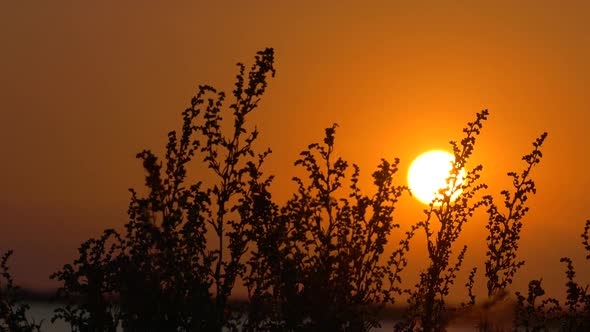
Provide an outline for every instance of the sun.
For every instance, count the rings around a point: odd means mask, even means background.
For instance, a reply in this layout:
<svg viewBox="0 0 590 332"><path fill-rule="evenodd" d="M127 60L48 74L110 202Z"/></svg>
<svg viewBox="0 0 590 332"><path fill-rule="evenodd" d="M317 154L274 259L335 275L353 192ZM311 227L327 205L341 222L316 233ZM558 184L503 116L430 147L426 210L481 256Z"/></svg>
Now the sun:
<svg viewBox="0 0 590 332"><path fill-rule="evenodd" d="M410 166L408 173L408 185L414 197L425 204L429 204L437 197L441 197L440 190L448 187L447 180L449 178L454 158L452 154L442 150L431 150L420 155L414 160ZM465 171L462 169L456 182L455 187L461 185L465 176ZM461 189L455 191L451 197L451 200L455 200L461 192Z"/></svg>

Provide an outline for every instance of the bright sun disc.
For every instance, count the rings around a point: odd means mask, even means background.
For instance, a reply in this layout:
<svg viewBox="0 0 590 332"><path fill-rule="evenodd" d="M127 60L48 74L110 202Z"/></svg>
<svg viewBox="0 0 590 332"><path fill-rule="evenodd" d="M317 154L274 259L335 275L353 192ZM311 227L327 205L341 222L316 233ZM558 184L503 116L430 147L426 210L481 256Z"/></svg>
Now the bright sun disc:
<svg viewBox="0 0 590 332"><path fill-rule="evenodd" d="M408 173L408 184L414 197L425 204L431 203L437 196L440 197L439 191L447 187L446 182L450 175L454 159L453 155L445 151L439 150L432 150L422 154L415 159L410 166ZM461 185L465 176L465 172L462 168L455 186ZM458 190L452 195L451 200L457 199L462 190Z"/></svg>

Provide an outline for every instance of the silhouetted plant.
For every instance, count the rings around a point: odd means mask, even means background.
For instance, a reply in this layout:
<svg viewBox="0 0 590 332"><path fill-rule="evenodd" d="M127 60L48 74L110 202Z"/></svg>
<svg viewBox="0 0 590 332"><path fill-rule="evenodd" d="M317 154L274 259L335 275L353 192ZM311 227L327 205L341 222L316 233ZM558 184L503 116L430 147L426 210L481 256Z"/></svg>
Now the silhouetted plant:
<svg viewBox="0 0 590 332"><path fill-rule="evenodd" d="M567 289L567 299L566 304L568 308L567 319L565 325L571 330L577 329L580 330L590 330L590 285L581 286L574 278L575 274L573 264L570 258L565 257L560 260L567 263L567 281L566 285ZM590 261L590 220L586 220L584 229L581 235L584 248L587 252L586 259Z"/></svg>
<svg viewBox="0 0 590 332"><path fill-rule="evenodd" d="M586 259L590 260L590 222L588 219L585 224L584 230L581 236L582 236L583 241L582 242L583 245L588 254L587 253Z"/></svg>
<svg viewBox="0 0 590 332"><path fill-rule="evenodd" d="M537 331L546 330L551 327L560 329L558 331L586 331L590 330L590 294L589 289L590 285L582 286L575 279L575 271L572 260L568 257L564 257L559 260L566 264L566 295L563 307L559 301L551 297L540 300L540 304L536 305L537 299L542 297L545 293L540 280L532 280L529 284L529 289L526 301L523 295L518 292L516 293L518 300L516 310L515 328L523 328L527 331ZM589 254L586 258L590 260L590 247L588 242L590 237L590 220L587 220L582 235L582 243Z"/></svg>
<svg viewBox="0 0 590 332"><path fill-rule="evenodd" d="M378 325L377 314L380 306L393 301L391 284L386 284L390 270L381 261L390 232L399 226L392 218L395 204L405 188L394 185L393 179L399 160L391 163L383 159L373 175L376 192L370 196L362 193L358 185L360 172L358 166L354 165L348 192L343 189L344 180L347 176L348 162L334 155L335 125L327 129L323 144L314 143L301 153L295 164L304 167L310 180L294 178L299 188L281 210L267 199L257 212L254 239L257 246L250 261L251 269L247 281L253 303L265 303L269 306L266 314L252 313L249 325L250 330L315 331L366 331ZM399 280L392 276L394 282ZM260 308L254 304L253 309Z"/></svg>
<svg viewBox="0 0 590 332"><path fill-rule="evenodd" d="M548 133L543 133L533 144L534 150L522 158L526 163L526 167L520 175L515 172L509 172L508 176L512 178L512 184L514 188L514 193L504 189L501 194L504 198L504 214L495 203L491 194L485 197L489 218L486 227L489 233L486 239L487 249L486 253L487 259L485 264L486 272L488 296L491 297L497 292L504 289L511 284L517 271L525 263L516 259L517 251L519 247L520 233L523 225L522 220L530 208L526 204L529 194L536 194L535 182L531 178L531 170L540 162L542 154L540 149Z"/></svg>
<svg viewBox="0 0 590 332"><path fill-rule="evenodd" d="M561 309L557 300L552 298L542 299L540 298L546 293L542 286L542 280L533 280L529 282L526 299L520 292L516 292L517 300L515 320L515 329L522 328L526 331L545 331L550 320L549 313L554 314L559 313Z"/></svg>
<svg viewBox="0 0 590 332"><path fill-rule="evenodd" d="M464 245L457 253L456 242L465 225L482 205L487 208L488 223L486 272L488 300L479 304L473 291L477 267L471 270L466 285L469 301L462 306L465 310L507 298L507 288L524 262L516 259L528 196L537 193L530 172L540 162L545 133L533 143L534 150L523 158L527 166L522 173L509 172L514 190L501 191L505 206L499 208L492 196L480 194L488 187L479 181L483 167L479 165L465 172L477 138L489 113L484 109L463 130L464 136L460 142L451 142L454 158L447 184L424 211L424 219L410 226L391 253L385 254L389 239L398 224L393 217L395 206L406 187L393 184L399 161L382 160L373 174L374 190L370 195L359 187L360 169L334 154L336 125L326 129L323 143L310 144L295 163L306 171L307 178L294 178L298 189L284 205L274 202L270 190L273 177L263 173L262 167L271 150L256 153L253 145L259 132L246 126L246 118L257 106L266 89L268 76L275 74L273 49L257 52L254 64L246 75L245 65L239 64L228 123L224 111L225 94L209 86L200 86L189 107L182 114L182 132L170 131L163 160L147 149L136 155L145 170L146 195L130 190L129 219L121 231L106 229L98 239L91 238L80 246L77 259L51 276L63 284L56 295L66 303L56 310L52 320L61 319L70 324L72 331L114 331L120 326L126 331L367 331L379 325L379 311L405 293L408 297L408 310L394 328L399 331L443 331L453 311L445 301L460 271L467 249ZM539 279L530 282L527 297L517 293L515 326L538 331L555 322L561 322L563 331L589 328L590 300L588 289L577 284L571 259L562 258L567 265L567 300L563 309L555 298L542 299L544 292ZM414 288L402 287L401 274L407 266L411 240L420 231L424 231L429 261ZM17 306L2 296L0 300L1 310L16 324L38 329L38 325L26 325L25 306ZM235 312L229 302L234 285L242 281L248 291L248 306ZM187 175L194 161L205 165L207 173L196 179ZM4 256L1 266L10 291L13 286L6 265L9 253ZM583 244L590 253L590 220L583 232ZM492 328L484 317L480 331Z"/></svg>
<svg viewBox="0 0 590 332"><path fill-rule="evenodd" d="M236 100L228 107L233 111L232 129L224 129L222 108L226 95L209 86L200 86L197 95L191 100L191 106L182 113L183 125L180 137L173 131L169 132L164 164L149 149L138 154L147 173L146 178L147 195L141 198L133 189L129 210L129 220L122 235L113 230L106 230L100 239L89 239L79 249L80 257L52 276L63 283L57 295L69 301L65 307L57 309L54 319L63 319L70 323L74 331L110 331L120 324L127 331L183 331L220 330L224 327L232 327L227 302L236 280L243 272L245 267L242 258L246 250L249 221L240 218L239 210L251 193L254 152L252 146L258 135L258 130L248 130L245 126L246 116L255 109L267 86L267 75L274 75L274 53L271 48L257 53L254 64L246 78L244 65L238 63L239 71L233 95ZM211 172L204 182L187 183L187 164L197 156L201 156ZM260 156L260 164L267 153Z"/></svg>
<svg viewBox="0 0 590 332"><path fill-rule="evenodd" d="M115 231L107 229L99 239L90 239L82 244L78 250L80 255L72 264L66 264L61 271L51 275L63 283L57 293L58 297L67 301L65 306L56 309L52 322L60 318L71 325L73 331L115 331L119 321L117 304L109 300L108 296L116 294L117 288L116 277L120 271L116 260L121 248L121 239Z"/></svg>
<svg viewBox="0 0 590 332"><path fill-rule="evenodd" d="M467 248L463 247L457 256L455 263L451 265L451 256L454 244L462 230L463 225L472 218L476 209L482 206L488 206L489 223L486 227L490 233L487 239L488 245L486 272L488 279L488 300L478 305L473 290L477 268L473 268L465 285L468 291L469 301L462 304L462 311L477 307L480 311L507 297L505 289L511 282L518 268L525 262L515 262L522 225L522 219L528 210L525 204L528 194L537 192L530 174L533 167L540 162L541 155L540 148L547 134L545 133L533 143L534 151L522 158L527 162L527 168L518 176L514 171L507 174L513 178L514 194L506 190L501 192L505 199L506 215L500 212L491 195L486 195L481 198L476 197L477 193L487 188L486 184L478 182L483 167L478 165L464 175L463 170L475 148L475 142L489 113L485 110L477 114L476 120L463 129L465 136L459 144L451 142L455 157L447 183L447 187L440 190L425 212L426 220L416 224L417 228L425 231L430 262L428 269L420 274L420 280L414 289L405 290L409 295L409 308L403 320L396 325L396 330L405 331L418 329L424 331L439 331L444 330L452 313L445 303L445 298L453 285L464 258ZM483 316L478 329L486 331L492 328Z"/></svg>
<svg viewBox="0 0 590 332"><path fill-rule="evenodd" d="M441 189L424 212L426 216L425 220L417 223L416 228L425 231L429 262L427 270L420 273L419 280L414 289L407 289L409 308L403 320L396 324L395 329L399 331L412 331L419 328L424 331L439 331L444 329L448 320L448 312L445 299L456 279L456 275L462 264L467 247L463 247L457 256L456 261L452 264L453 245L461 232L464 224L470 220L475 210L484 204L483 199L475 199L476 193L488 187L484 184L477 184L482 168L481 164L467 172L463 172L475 147L476 137L480 134L483 124L489 114L486 109L477 114L475 122L469 122L467 127L463 129L465 136L459 143L451 141L454 157L446 188Z"/></svg>
<svg viewBox="0 0 590 332"><path fill-rule="evenodd" d="M12 250L8 250L0 256L0 332L27 332L40 331L41 323L38 324L33 321L29 321L27 314L30 308L28 304L22 303L19 293L20 288L15 285L8 266L8 261L13 252Z"/></svg>
<svg viewBox="0 0 590 332"><path fill-rule="evenodd" d="M523 219L530 207L526 206L528 196L536 193L535 183L531 177L532 169L540 163L542 155L541 150L542 145L548 134L544 133L533 142L533 151L522 158L526 164L525 168L519 175L515 172L508 172L507 175L512 178L512 185L515 191L503 190L499 193L504 199L503 209L494 202L493 196L489 195L484 196L483 201L487 207L488 221L486 228L489 234L486 239L486 251L485 274L487 281L487 298L485 302L497 305L499 301L508 300L508 294L507 287L511 284L516 273L520 267L524 265L524 261L517 261L516 256L519 246L520 235L523 224ZM487 319L485 309L480 317L479 330L488 331L495 327ZM472 292L474 285L474 276L476 269L475 267L467 285L470 298L470 305L475 307L476 303L475 297ZM501 212L504 208L506 212Z"/></svg>
<svg viewBox="0 0 590 332"><path fill-rule="evenodd" d="M566 263L566 276L567 280L566 285L566 298L565 305L567 309L563 314L561 318L561 326L563 331L585 331L590 330L590 294L588 291L588 285L582 287L575 279L575 272L573 264L570 258L565 257L560 259L560 262ZM589 223L587 220L586 227L587 227Z"/></svg>

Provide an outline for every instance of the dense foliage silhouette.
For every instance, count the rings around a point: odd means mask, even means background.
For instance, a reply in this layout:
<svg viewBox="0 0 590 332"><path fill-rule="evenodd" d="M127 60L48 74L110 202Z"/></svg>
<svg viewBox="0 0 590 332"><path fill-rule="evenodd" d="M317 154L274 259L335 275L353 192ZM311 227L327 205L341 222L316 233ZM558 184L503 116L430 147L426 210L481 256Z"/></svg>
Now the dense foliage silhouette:
<svg viewBox="0 0 590 332"><path fill-rule="evenodd" d="M19 293L19 287L15 285L8 266L8 261L13 252L9 250L1 254L0 259L0 331L3 332L7 331L26 332L40 331L41 324L38 324L33 321L30 322L26 314L30 308L29 304L24 304Z"/></svg>
<svg viewBox="0 0 590 332"><path fill-rule="evenodd" d="M102 237L85 242L79 250L81 257L51 276L64 283L57 294L69 304L58 310L54 319L63 319L71 324L73 330L112 331L120 324L127 331L217 330L235 325L228 310L228 300L237 278L244 274L245 267L243 258L248 240L249 220L241 217L248 215L250 197L256 194L259 169L268 151L255 156L252 146L259 132L255 129L251 130L245 127L245 117L256 108L267 85L267 75L274 75L272 48L257 53L254 64L246 77L244 65L240 64L233 96L234 100L229 109L234 113L230 129L224 127L222 108L226 95L209 86L200 86L188 109L182 113L183 124L180 135L173 131L169 132L164 161L160 161L151 151L145 150L138 154L146 172L147 196L141 197L133 189L129 212L130 219L123 234L111 229L105 231ZM198 157L211 170L205 181L190 182L187 173L188 163Z"/></svg>
<svg viewBox="0 0 590 332"><path fill-rule="evenodd" d="M383 258L387 239L393 229L400 227L393 219L394 207L405 187L394 185L393 178L400 160L390 162L383 159L372 177L377 191L371 196L362 193L358 185L360 168L354 164L347 193L344 189L349 164L334 154L335 125L327 129L323 144L314 143L301 153L295 164L305 169L309 179L293 178L299 188L291 199L280 209L268 199L270 195L264 195L263 208L254 218L256 227L252 240L256 246L249 264L251 268L246 279L251 300L258 305L251 306L248 327L253 330L301 330L334 331L344 330L363 331L378 326L377 313L380 307L393 301L399 271L390 269ZM264 312L259 308L269 308Z"/></svg>
<svg viewBox="0 0 590 332"><path fill-rule="evenodd" d="M447 184L424 211L424 217L403 230L393 215L400 196L412 193L396 179L400 160L382 160L372 175L374 187L368 190L359 187L360 168L335 154L336 124L326 129L323 142L310 144L294 163L304 170L306 177L292 178L298 188L284 205L276 202L271 195L272 175L264 174L264 163L271 150L256 148L257 128L249 126L248 117L257 108L270 80L275 74L273 48L258 52L249 70L239 62L235 86L227 102L225 93L210 86L201 86L183 113L181 131L170 131L163 158L147 149L137 154L145 171L145 190L130 190L129 219L120 230L110 229L80 244L77 258L50 276L62 284L56 295L59 305L52 320L63 320L75 331L217 331L368 331L380 325L384 307L406 300L405 312L392 328L396 331L444 331L455 317L478 311L479 324L473 328L488 332L501 328L488 319L488 307L500 302L514 304L514 330L538 331L554 325L563 331L590 330L590 292L576 281L572 259L562 258L566 266L566 303L545 296L541 280L531 280L526 297L517 291L513 298L508 289L524 262L517 257L529 197L537 192L531 171L541 162L545 132L533 142L533 150L522 158L525 165L521 172L508 172L513 187L491 196L485 183L481 183L482 164L469 169L469 161L489 112L483 109L463 130L463 138L450 144L455 157ZM486 260L484 264L487 295L480 300L473 292L478 268L472 267L465 284L469 296L459 308L447 304L447 297L456 283L468 248L456 246L464 225L480 215L487 216ZM43 324L29 322L28 305L23 303L6 264L12 252L7 250L0 261L0 331L40 331ZM423 231L428 259L413 287L401 281L408 263L408 253L417 233ZM241 308L230 301L236 284L247 290L247 301ZM586 222L582 236L584 248L590 253L590 221Z"/></svg>
<svg viewBox="0 0 590 332"><path fill-rule="evenodd" d="M565 301L562 305L556 298L545 296L545 291L542 286L542 280L530 280L526 297L519 292L516 293L517 301L515 320L515 326L521 326L526 331L544 331L549 326L560 331L590 331L590 298L589 285L581 285L575 278L575 271L573 263L569 257L564 257L559 260L566 265L566 281L565 288L566 292ZM586 220L584 230L581 235L582 239L582 243L587 253L586 259L590 259L590 220Z"/></svg>

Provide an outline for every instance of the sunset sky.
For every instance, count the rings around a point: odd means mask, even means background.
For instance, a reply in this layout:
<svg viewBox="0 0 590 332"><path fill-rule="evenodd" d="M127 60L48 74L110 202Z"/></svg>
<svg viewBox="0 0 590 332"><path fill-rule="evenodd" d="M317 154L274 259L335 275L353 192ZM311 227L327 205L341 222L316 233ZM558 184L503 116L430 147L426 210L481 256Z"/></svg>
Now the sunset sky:
<svg viewBox="0 0 590 332"><path fill-rule="evenodd" d="M461 130L482 108L491 110L471 165L484 164L484 179L495 194L511 184L505 172L522 168L521 156L532 150L531 142L544 131L549 132L540 166L533 172L539 192L530 200L531 211L524 223L520 255L526 262L512 289L524 291L528 280L542 277L551 295L562 296L565 280L560 256L572 256L581 280L590 281L590 262L585 260L579 236L590 214L588 157L590 109L590 1L176 1L114 1L13 1L0 4L0 212L0 250L15 249L11 264L18 284L41 289L56 286L47 276L75 257L79 243L109 227L121 227L127 220L128 188L142 188L144 171L134 155L146 147L161 153L169 130L180 127L180 112L187 107L199 84L209 84L227 91L232 89L238 60L250 64L256 51L269 47L275 48L277 73L256 113L249 119L261 132L258 149L272 148L265 172L276 175L272 193L282 203L295 188L290 179L298 172L292 164L308 143L323 139L323 129L338 122L336 141L338 152L349 161L359 164L365 177L363 187L370 189L369 177L381 158L402 158L398 184L405 184L408 166L417 155L431 149L449 149L448 140L461 139ZM464 271L482 262L485 214L469 223L460 241L469 245ZM424 205L407 196L400 202L396 217L403 230L422 218ZM412 258L416 269L426 267L424 242L416 242Z"/></svg>

